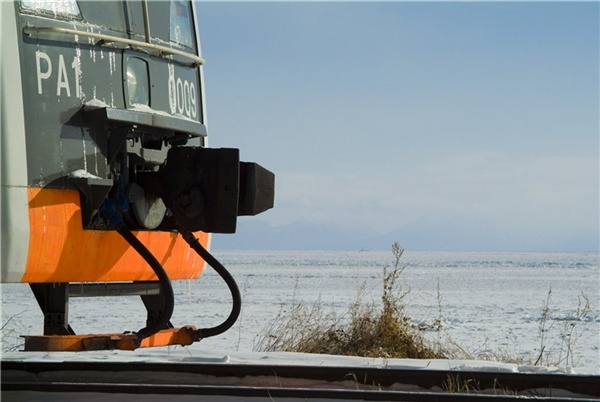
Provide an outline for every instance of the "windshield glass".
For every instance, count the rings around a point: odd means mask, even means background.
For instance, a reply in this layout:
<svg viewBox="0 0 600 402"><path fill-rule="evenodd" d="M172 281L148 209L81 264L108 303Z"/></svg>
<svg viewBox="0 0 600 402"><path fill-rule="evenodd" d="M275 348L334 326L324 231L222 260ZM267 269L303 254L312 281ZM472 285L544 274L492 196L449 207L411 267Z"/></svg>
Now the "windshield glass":
<svg viewBox="0 0 600 402"><path fill-rule="evenodd" d="M21 0L21 6L22 10L44 14L55 18L62 17L60 18L79 17L79 10L75 0L64 0L60 1L54 0Z"/></svg>
<svg viewBox="0 0 600 402"><path fill-rule="evenodd" d="M191 2L184 0L175 0L167 1L147 0L151 42L162 45L169 45L195 53L196 48L194 35L195 31L194 27ZM95 25L113 30L130 34L134 39L145 40L144 19L142 0L118 1L107 1L79 0L79 5L83 19Z"/></svg>
<svg viewBox="0 0 600 402"><path fill-rule="evenodd" d="M194 48L193 37L192 22L190 8L190 4L188 1L180 0L171 0L170 21L170 35L169 37L170 41L189 48Z"/></svg>

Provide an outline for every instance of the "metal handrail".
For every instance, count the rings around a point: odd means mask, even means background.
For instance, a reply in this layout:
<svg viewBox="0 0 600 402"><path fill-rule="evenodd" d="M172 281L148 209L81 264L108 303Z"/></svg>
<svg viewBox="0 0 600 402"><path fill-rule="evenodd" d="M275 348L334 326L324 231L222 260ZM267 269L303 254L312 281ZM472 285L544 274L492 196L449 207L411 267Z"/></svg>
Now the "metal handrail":
<svg viewBox="0 0 600 402"><path fill-rule="evenodd" d="M144 23L145 41L150 44L151 40L150 27L149 20L149 16L147 0L142 0L143 19Z"/></svg>
<svg viewBox="0 0 600 402"><path fill-rule="evenodd" d="M129 45L135 47L149 49L157 51L162 55L177 55L192 60L194 66L203 65L205 62L203 58L177 49L173 49L168 47L130 39L122 38L115 36L66 28L58 27L45 27L25 26L22 31L29 36L50 33L55 33L71 35L77 35L85 37L95 38L107 42L111 42Z"/></svg>

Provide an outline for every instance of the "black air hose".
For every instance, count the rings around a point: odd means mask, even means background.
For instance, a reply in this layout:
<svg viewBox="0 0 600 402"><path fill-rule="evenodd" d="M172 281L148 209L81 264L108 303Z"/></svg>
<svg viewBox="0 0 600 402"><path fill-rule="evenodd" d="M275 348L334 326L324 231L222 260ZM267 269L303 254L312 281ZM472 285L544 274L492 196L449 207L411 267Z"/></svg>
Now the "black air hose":
<svg viewBox="0 0 600 402"><path fill-rule="evenodd" d="M235 280L223 265L203 247L196 237L189 231L176 224L175 227L180 232L184 239L197 254L217 272L226 283L230 291L233 301L232 309L228 318L222 323L214 327L208 328L201 328L197 330L197 335L199 339L215 336L223 333L232 327L239 317L241 310L241 297L240 292Z"/></svg>
<svg viewBox="0 0 600 402"><path fill-rule="evenodd" d="M165 299L164 310L160 316L158 321L137 331L138 342L168 327L174 308L174 295L172 286L169 278L163 267L153 255L123 223L119 223L116 227L117 232L131 245L150 266L158 278L161 286L161 293Z"/></svg>

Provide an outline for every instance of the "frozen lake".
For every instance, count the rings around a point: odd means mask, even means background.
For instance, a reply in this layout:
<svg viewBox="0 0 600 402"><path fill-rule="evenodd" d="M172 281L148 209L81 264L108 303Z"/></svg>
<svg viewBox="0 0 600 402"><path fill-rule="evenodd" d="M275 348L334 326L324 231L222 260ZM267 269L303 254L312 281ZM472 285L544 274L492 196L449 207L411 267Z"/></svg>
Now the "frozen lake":
<svg viewBox="0 0 600 402"><path fill-rule="evenodd" d="M449 338L470 352L473 359L495 354L511 359L535 360L542 345L540 320L550 289L547 318L543 332L546 357L564 367L570 366L591 368L597 371L600 366L600 267L598 254L570 253L498 253L416 252L406 251L400 263L405 267L400 281L404 289L411 289L406 299L408 313L415 323L430 324L442 314L442 332L426 332L430 339ZM230 271L237 281L243 298L241 317L234 327L224 334L189 347L192 351L196 348L247 352L253 350L270 322L283 310L298 302L309 306L319 301L326 313L330 311L342 316L356 299L362 284L366 290L364 302L380 303L383 268L394 264L392 251L217 251L213 253ZM208 267L200 280L175 282L176 304L172 322L176 327L187 324L203 327L216 325L230 313L230 297L223 281ZM112 298L80 299L70 300L70 323L77 333L101 333L140 329L145 323L145 312L139 298ZM2 291L3 351L14 347L20 342L18 335L43 333L42 315L27 285L3 284ZM589 310L585 311L587 298Z"/></svg>

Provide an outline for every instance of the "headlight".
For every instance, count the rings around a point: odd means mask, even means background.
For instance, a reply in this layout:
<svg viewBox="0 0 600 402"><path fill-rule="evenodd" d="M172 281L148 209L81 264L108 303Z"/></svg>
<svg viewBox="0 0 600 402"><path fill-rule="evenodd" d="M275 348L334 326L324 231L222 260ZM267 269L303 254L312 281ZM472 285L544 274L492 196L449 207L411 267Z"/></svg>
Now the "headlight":
<svg viewBox="0 0 600 402"><path fill-rule="evenodd" d="M129 57L127 61L126 74L126 81L128 105L133 106L137 104L144 105L149 105L150 101L149 94L149 82L148 65L146 61L136 57Z"/></svg>

